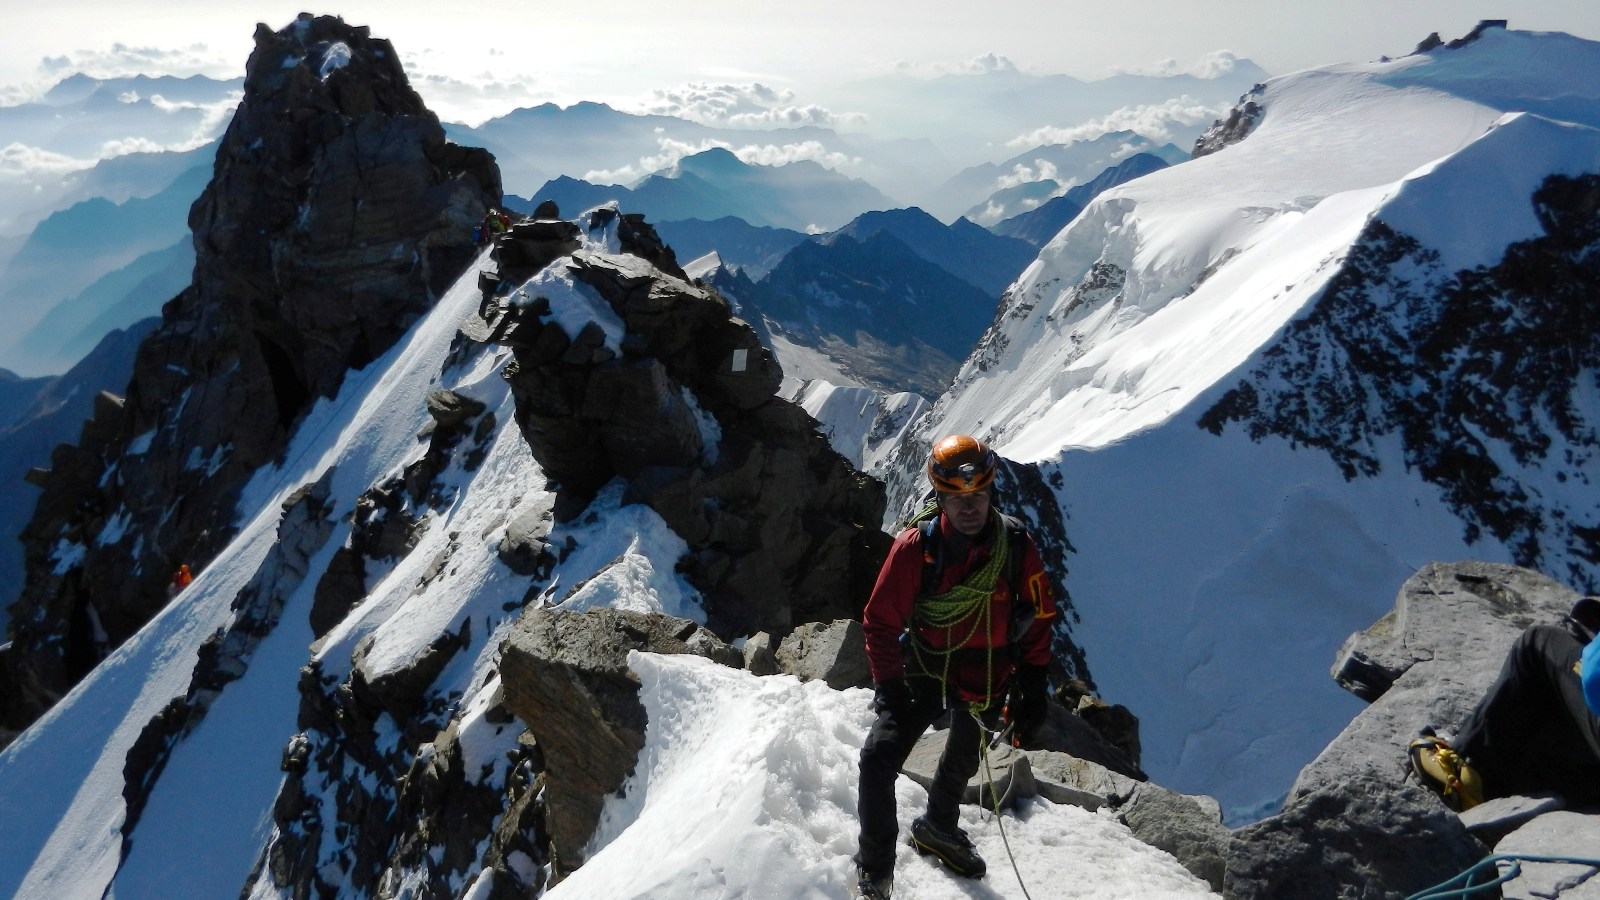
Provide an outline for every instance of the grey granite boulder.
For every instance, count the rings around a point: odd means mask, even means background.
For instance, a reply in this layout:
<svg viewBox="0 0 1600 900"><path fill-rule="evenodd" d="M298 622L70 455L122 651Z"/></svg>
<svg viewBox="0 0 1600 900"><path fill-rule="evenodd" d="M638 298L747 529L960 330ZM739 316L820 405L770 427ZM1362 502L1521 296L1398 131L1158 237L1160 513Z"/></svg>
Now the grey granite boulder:
<svg viewBox="0 0 1600 900"><path fill-rule="evenodd" d="M780 643L776 653L776 660L780 671L797 676L803 680L822 680L836 690L871 685L871 676L861 624L854 620L845 619L827 623L805 623L796 628Z"/></svg>
<svg viewBox="0 0 1600 900"><path fill-rule="evenodd" d="M1580 595L1536 571L1509 566L1473 562L1429 565L1407 580L1399 592L1394 610L1365 631L1352 636L1341 649L1332 672L1334 679L1371 703L1300 775L1290 793L1290 800L1360 772L1375 773L1393 785L1400 783L1405 745L1422 727L1432 725L1444 733L1454 732L1493 681L1513 640L1530 624L1559 622Z"/></svg>
<svg viewBox="0 0 1600 900"><path fill-rule="evenodd" d="M1496 854L1600 860L1600 817L1592 809L1588 814L1572 811L1555 811L1539 816L1506 837L1495 846ZM1520 875L1508 883L1502 891L1506 900L1531 900L1558 897L1564 900L1600 900L1600 865L1522 861Z"/></svg>
<svg viewBox="0 0 1600 900"><path fill-rule="evenodd" d="M1528 625L1559 622L1579 597L1575 592L1537 572L1504 565L1471 562L1427 565L1402 586L1393 611L1344 643L1331 673L1339 683L1372 703L1300 773L1281 813L1235 832L1225 893L1229 897L1402 897L1452 878L1484 857L1516 820L1528 819L1530 828L1545 818L1540 807L1485 809L1458 818L1435 795L1406 778L1405 747L1424 725L1453 733L1493 681L1512 642Z"/></svg>
<svg viewBox="0 0 1600 900"><path fill-rule="evenodd" d="M1436 797L1414 783L1396 787L1383 778L1364 773L1342 783L1325 785L1303 796L1279 814L1237 831L1229 856L1223 894L1231 900L1354 900L1372 898L1401 898L1444 881L1481 859L1486 850Z"/></svg>
<svg viewBox="0 0 1600 900"><path fill-rule="evenodd" d="M1221 892L1225 885L1225 873L1234 842L1232 834L1222 821L1219 804L1211 797L1185 795L1149 782L1134 782L1130 793L1117 797L1116 811L1119 817L1141 841L1169 853L1190 872L1207 883L1213 890Z"/></svg>
<svg viewBox="0 0 1600 900"><path fill-rule="evenodd" d="M779 670L775 652L776 643L768 633L763 631L757 633L746 641L743 650L744 668L753 674L760 676L777 674Z"/></svg>
<svg viewBox="0 0 1600 900"><path fill-rule="evenodd" d="M692 621L661 615L598 608L577 614L534 608L525 613L502 644L501 673L505 705L533 734L546 762L544 814L551 841L551 861L558 878L583 863L582 849L596 826L606 796L620 789L635 765L644 743L646 713L637 696L639 681L626 664L629 650L674 654L692 653L739 666L739 654Z"/></svg>

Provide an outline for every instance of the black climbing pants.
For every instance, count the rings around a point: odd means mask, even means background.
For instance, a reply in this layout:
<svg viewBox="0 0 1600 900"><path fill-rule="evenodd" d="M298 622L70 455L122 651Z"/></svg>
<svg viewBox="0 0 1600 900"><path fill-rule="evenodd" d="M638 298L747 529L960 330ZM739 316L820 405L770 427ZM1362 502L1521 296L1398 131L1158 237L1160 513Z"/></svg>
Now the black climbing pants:
<svg viewBox="0 0 1600 900"><path fill-rule="evenodd" d="M910 704L877 707L877 717L861 750L858 808L860 830L856 864L876 876L893 871L898 831L895 782L907 758L923 733L941 717L947 705L937 681L925 678L913 678L914 699ZM951 722L928 801L927 818L936 828L948 832L958 825L960 799L970 778L975 774L981 762L981 741L987 738L963 701L950 700Z"/></svg>
<svg viewBox="0 0 1600 900"><path fill-rule="evenodd" d="M1573 800L1600 800L1600 721L1590 712L1583 697L1577 666L1585 645L1563 626L1539 625L1526 629L1513 645L1496 680L1463 725L1454 745L1482 775L1487 798L1553 790Z"/></svg>

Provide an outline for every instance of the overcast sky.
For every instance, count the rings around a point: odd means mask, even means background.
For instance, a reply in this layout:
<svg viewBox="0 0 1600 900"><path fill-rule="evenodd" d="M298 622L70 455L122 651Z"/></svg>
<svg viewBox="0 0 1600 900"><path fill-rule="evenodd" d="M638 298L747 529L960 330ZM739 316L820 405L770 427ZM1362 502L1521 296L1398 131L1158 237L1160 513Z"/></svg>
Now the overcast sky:
<svg viewBox="0 0 1600 900"><path fill-rule="evenodd" d="M958 0L816 0L801 3L766 0L601 0L597 2L349 0L321 10L300 0L0 0L0 102L18 102L23 83L38 84L69 66L109 74L131 67L226 76L241 74L257 21L281 29L301 11L338 14L395 43L412 76L461 80L452 94L418 85L431 105L448 119L455 104L464 118L480 118L487 109L592 99L619 104L652 91L698 81L757 82L795 93L797 101L838 99L830 85L899 68L955 67L986 56L1001 57L1025 72L1096 78L1118 71L1192 68L1220 50L1248 58L1275 75L1312 66L1404 54L1431 31L1449 39L1468 32L1480 18L1509 18L1512 29L1563 31L1600 41L1600 4L1586 0L1519 0L1513 14L1506 3L1477 0L1088 0Z"/></svg>

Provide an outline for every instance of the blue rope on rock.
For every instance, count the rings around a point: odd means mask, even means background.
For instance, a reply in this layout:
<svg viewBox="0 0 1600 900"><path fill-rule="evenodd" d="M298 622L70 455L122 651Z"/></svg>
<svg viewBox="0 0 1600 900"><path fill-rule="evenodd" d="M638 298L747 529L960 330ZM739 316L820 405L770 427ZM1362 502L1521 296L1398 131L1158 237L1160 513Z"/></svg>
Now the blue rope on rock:
<svg viewBox="0 0 1600 900"><path fill-rule="evenodd" d="M1440 884L1409 896L1406 900L1443 900L1474 896L1494 889L1521 875L1522 862L1569 864L1591 867L1600 870L1600 859L1528 855L1524 854L1497 854L1486 857L1465 871ZM1479 875L1486 869L1493 867L1498 876L1481 884L1476 883ZM1506 872L1498 874L1498 865L1502 861L1510 864Z"/></svg>

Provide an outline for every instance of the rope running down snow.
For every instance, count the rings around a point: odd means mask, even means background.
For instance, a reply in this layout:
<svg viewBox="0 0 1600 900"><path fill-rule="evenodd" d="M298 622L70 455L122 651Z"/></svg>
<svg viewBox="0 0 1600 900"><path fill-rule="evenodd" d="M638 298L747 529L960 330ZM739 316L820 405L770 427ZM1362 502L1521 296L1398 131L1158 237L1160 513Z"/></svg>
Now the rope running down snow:
<svg viewBox="0 0 1600 900"><path fill-rule="evenodd" d="M1000 801L989 759L989 744L987 728L974 704L969 710L978 724L978 733L985 776L996 822L1009 860L1015 876L1026 900L1032 900L1021 874L1004 828Z"/></svg>

